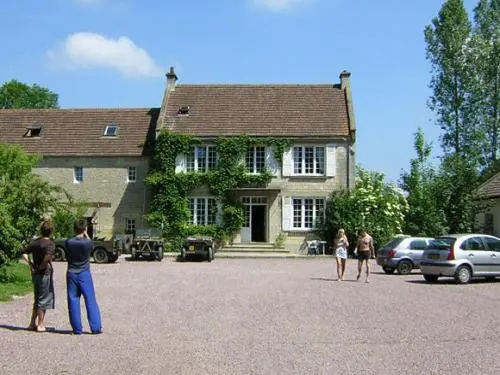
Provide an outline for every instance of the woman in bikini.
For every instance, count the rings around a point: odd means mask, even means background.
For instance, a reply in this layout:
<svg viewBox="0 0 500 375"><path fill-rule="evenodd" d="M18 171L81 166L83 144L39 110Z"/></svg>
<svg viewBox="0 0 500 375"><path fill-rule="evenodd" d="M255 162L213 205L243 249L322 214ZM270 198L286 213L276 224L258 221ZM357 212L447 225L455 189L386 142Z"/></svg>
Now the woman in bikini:
<svg viewBox="0 0 500 375"><path fill-rule="evenodd" d="M373 242L373 238L364 230L360 230L357 242L358 264L358 271L357 280L359 280L361 273L363 262L365 262L366 266L366 277L365 282L368 283L369 281L370 268L369 265L369 259L375 257Z"/></svg>
<svg viewBox="0 0 500 375"><path fill-rule="evenodd" d="M339 229L336 237L334 243L336 251L335 254L336 258L338 281L343 281L344 279L345 268L346 268L347 251L349 244L347 237L346 237L344 229Z"/></svg>

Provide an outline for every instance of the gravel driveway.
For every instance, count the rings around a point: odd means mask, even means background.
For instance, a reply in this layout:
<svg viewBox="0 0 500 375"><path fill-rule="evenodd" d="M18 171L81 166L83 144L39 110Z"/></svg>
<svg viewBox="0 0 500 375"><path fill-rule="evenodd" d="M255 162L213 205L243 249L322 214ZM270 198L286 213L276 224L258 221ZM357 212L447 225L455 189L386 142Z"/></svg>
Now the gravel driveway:
<svg viewBox="0 0 500 375"><path fill-rule="evenodd" d="M25 331L31 308L31 296L0 304L0 373L5 374L324 374L500 374L500 282L476 282L462 287L445 281L434 285L424 284L419 272L404 276L382 274L375 265L370 285L353 281L356 272L353 260L348 263L347 281L335 282L334 259L320 257L316 259L216 259L213 263L199 262L177 263L168 258L161 262L130 262L121 257L117 264L91 265L103 319L104 335L70 335L65 302L64 264L56 263L56 310L47 312L46 324L55 331L39 333Z"/></svg>

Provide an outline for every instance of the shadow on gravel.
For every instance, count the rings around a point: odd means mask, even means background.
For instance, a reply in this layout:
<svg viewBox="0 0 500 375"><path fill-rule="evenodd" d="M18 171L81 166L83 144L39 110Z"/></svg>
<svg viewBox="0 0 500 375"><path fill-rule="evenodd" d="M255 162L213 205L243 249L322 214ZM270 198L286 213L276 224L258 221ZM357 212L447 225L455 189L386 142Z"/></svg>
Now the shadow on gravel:
<svg viewBox="0 0 500 375"><path fill-rule="evenodd" d="M442 278L435 282L428 282L423 279L419 280L405 280L405 282L413 284L439 285L459 285L461 284L457 284L453 278ZM479 279L474 279L468 284L490 284L499 283L500 281L500 280L496 279L492 280L488 280L483 278Z"/></svg>
<svg viewBox="0 0 500 375"><path fill-rule="evenodd" d="M331 282L333 281L337 281L337 279L323 278L311 278L311 280L318 281L327 281Z"/></svg>
<svg viewBox="0 0 500 375"><path fill-rule="evenodd" d="M24 331L36 333L47 333L66 334L70 334L74 333L70 330L64 330L58 329L51 327L47 327L47 328L46 332L38 332L30 330L29 330L25 327L16 326L10 325L0 324L0 329L3 329L13 331Z"/></svg>

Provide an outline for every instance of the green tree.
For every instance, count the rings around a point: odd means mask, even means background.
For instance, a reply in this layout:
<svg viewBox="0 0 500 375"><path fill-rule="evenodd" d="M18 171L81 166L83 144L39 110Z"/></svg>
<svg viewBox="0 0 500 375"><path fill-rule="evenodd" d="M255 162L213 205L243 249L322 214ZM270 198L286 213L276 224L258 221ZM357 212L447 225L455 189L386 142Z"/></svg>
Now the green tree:
<svg viewBox="0 0 500 375"><path fill-rule="evenodd" d="M31 86L16 80L11 80L4 83L0 88L0 109L19 108L58 108L58 95L47 88L34 84Z"/></svg>
<svg viewBox="0 0 500 375"><path fill-rule="evenodd" d="M473 75L470 67L471 63L470 53L471 25L462 0L447 0L442 7L437 18L433 19L431 24L426 27L424 33L427 46L427 58L430 62L432 67L432 76L430 84L433 93L429 101L429 106L437 115L437 123L443 131L441 138L442 147L445 154L453 154L465 155L474 163L478 163L481 152L480 145L480 132L474 121L474 113L471 95L473 83Z"/></svg>
<svg viewBox="0 0 500 375"><path fill-rule="evenodd" d="M35 156L26 154L19 146L0 144L0 261L2 265L9 259L13 259L18 256L21 244L26 243L37 233L37 228L45 216L60 205L59 200L63 191L59 187L53 186L36 175L32 173L32 168L36 166L39 159Z"/></svg>
<svg viewBox="0 0 500 375"><path fill-rule="evenodd" d="M384 182L384 175L380 173L367 171L358 166L355 189L336 191L331 194L326 206L325 222L321 225L324 237L329 241L339 228L344 228L349 237L350 243L354 247L357 233L360 229L364 229L372 235L376 246L379 246L396 234L401 233L403 228L405 215L408 209L407 203L402 191L392 184Z"/></svg>
<svg viewBox="0 0 500 375"><path fill-rule="evenodd" d="M483 133L483 159L487 168L494 168L497 160L497 155L500 150L499 136L500 126L499 118L500 96L499 92L500 70L500 47L499 43L500 31L500 0L480 0L474 11L474 25L472 43L472 60L471 69L474 73L474 85L473 96L476 114L475 119Z"/></svg>
<svg viewBox="0 0 500 375"><path fill-rule="evenodd" d="M400 186L407 194L407 200L409 207L405 217L404 233L417 236L435 236L443 233L444 216L436 199L435 188L436 190L436 172L430 164L429 160L432 149L431 145L425 142L423 130L419 128L415 134L414 145L417 157L410 161L410 172L402 172Z"/></svg>
<svg viewBox="0 0 500 375"><path fill-rule="evenodd" d="M464 233L474 231L476 214L481 211L482 207L478 203L477 198L475 193L479 182L479 175L476 168L472 166L467 158L459 155L452 155L443 158L434 188L439 209L444 213L445 219L445 228L448 233Z"/></svg>

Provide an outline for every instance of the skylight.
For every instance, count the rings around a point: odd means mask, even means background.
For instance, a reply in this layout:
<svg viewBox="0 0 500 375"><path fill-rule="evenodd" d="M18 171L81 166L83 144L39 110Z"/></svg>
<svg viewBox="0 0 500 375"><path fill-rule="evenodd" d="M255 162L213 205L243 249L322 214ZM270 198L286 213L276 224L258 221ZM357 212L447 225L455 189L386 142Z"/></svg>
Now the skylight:
<svg viewBox="0 0 500 375"><path fill-rule="evenodd" d="M105 129L104 134L106 136L112 137L118 135L119 125L115 124L108 124Z"/></svg>
<svg viewBox="0 0 500 375"><path fill-rule="evenodd" d="M178 111L178 115L189 115L190 106L183 106L179 107Z"/></svg>
<svg viewBox="0 0 500 375"><path fill-rule="evenodd" d="M23 135L26 137L40 137L42 132L42 126L40 125L34 125L26 128L27 130L25 134Z"/></svg>

